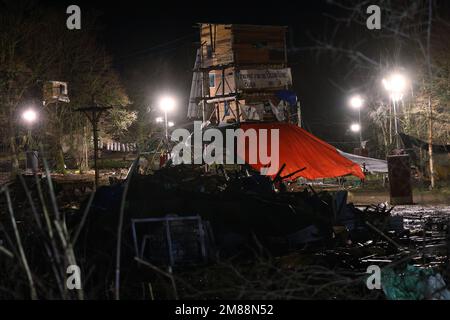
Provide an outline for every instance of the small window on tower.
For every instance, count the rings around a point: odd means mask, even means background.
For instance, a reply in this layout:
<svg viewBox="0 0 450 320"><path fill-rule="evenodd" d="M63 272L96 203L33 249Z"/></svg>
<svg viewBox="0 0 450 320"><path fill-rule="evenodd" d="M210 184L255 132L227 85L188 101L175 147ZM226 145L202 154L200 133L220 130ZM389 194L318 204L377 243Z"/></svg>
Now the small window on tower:
<svg viewBox="0 0 450 320"><path fill-rule="evenodd" d="M210 73L209 76L209 86L210 88L214 88L215 86L215 73Z"/></svg>

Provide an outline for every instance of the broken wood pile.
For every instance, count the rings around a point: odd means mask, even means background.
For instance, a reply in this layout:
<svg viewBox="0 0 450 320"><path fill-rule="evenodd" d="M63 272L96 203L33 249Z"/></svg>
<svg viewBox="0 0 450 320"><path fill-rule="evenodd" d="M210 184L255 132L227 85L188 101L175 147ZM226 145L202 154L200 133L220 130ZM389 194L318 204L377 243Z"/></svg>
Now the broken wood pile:
<svg viewBox="0 0 450 320"><path fill-rule="evenodd" d="M214 173L204 173L204 167L182 165L164 168L151 175L134 174L131 179L127 200L126 219L135 219L164 217L168 215L181 217L198 216L211 225L215 246L221 254L229 255L255 245L255 240L278 256L304 248L321 248L327 250L340 250L336 254L341 256L350 255L347 251L363 251L359 254L352 254L352 258L357 257L360 266L374 261L389 262L396 259L390 255L409 252L404 246L417 246L417 238L411 238L409 230L404 228L404 218L391 213L392 208L382 205L375 205L359 208L347 203L347 193L343 191L329 192L325 191L317 192L311 188L298 192L284 192L279 183L275 183L268 177L259 175L246 169L230 173L219 167ZM113 213L117 211L121 190L120 184L116 186L99 189L92 205L95 210L103 211L115 223ZM373 248L373 250L362 250L361 248ZM109 225L104 220L101 225Z"/></svg>
<svg viewBox="0 0 450 320"><path fill-rule="evenodd" d="M422 212L418 209L391 208L386 205L359 207L347 202L346 191L318 192L309 187L297 192L287 192L280 181L256 174L245 168L231 172L219 167L207 174L201 166L177 166L164 168L151 175L130 174L126 181L99 188L91 199L87 199L78 212L74 210L61 210L71 235L75 232L77 261L90 272L83 286L94 296L104 289L99 283L110 283L114 276L117 242L117 228L125 183L129 182L123 221L121 266L122 284L129 296L135 296L135 287L143 282L155 281L154 273L145 271L144 264L153 265L152 269L168 267L178 276L192 279L191 284L208 285L213 293L217 288L217 275L206 280L205 276L225 263L234 262L224 269L234 273L237 261L246 273L245 294L236 286L242 278L226 277L232 296L254 298L264 295L280 298L331 297L342 284L348 286L337 298L362 292L368 266L375 265L384 268L403 270L408 263L411 267L438 270L448 284L448 273L443 270L448 265L449 240L449 213ZM32 199L37 197L33 182L40 182L34 178L10 187L19 228L26 237L26 244L36 253L33 217L22 189L26 185ZM263 274L254 272L263 258ZM307 283L317 275L324 276L317 282ZM190 289L183 296L197 296ZM340 286L328 286L330 281ZM268 283L260 279L272 278ZM330 288L320 293L317 289ZM398 281L394 272L393 282ZM136 227L133 237L133 223ZM352 290L357 283L356 292Z"/></svg>

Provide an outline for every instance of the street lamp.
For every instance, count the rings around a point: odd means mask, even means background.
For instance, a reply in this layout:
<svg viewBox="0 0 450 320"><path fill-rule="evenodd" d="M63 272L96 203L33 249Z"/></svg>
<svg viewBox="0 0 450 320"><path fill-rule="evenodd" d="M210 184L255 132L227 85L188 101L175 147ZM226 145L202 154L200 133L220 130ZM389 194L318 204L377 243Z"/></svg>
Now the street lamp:
<svg viewBox="0 0 450 320"><path fill-rule="evenodd" d="M24 149L26 156L26 170L32 170L32 172L36 172L38 167L37 162L37 152L33 151L32 138L31 130L33 125L38 119L38 113L32 108L24 110L21 116L23 121L27 124L28 133L27 142Z"/></svg>
<svg viewBox="0 0 450 320"><path fill-rule="evenodd" d="M382 80L383 84L386 90L395 96L396 95L402 95L406 87L407 83L406 79L403 75L396 73L391 75L389 75L391 76Z"/></svg>
<svg viewBox="0 0 450 320"><path fill-rule="evenodd" d="M37 112L31 108L26 110L22 113L22 118L27 124L32 125L35 121L36 123L37 117Z"/></svg>
<svg viewBox="0 0 450 320"><path fill-rule="evenodd" d="M355 132L360 132L361 130L361 126L357 123L353 123L352 125L351 123L350 129L351 131L357 133Z"/></svg>
<svg viewBox="0 0 450 320"><path fill-rule="evenodd" d="M164 121L163 117L158 117L154 120L158 123L162 123Z"/></svg>
<svg viewBox="0 0 450 320"><path fill-rule="evenodd" d="M26 124L28 129L28 144L31 148L31 131L33 124L37 121L38 117L38 113L32 108L27 108L29 109L24 110L21 116L23 120Z"/></svg>
<svg viewBox="0 0 450 320"><path fill-rule="evenodd" d="M169 125L168 124L167 113L171 111L175 108L175 103L176 105L175 99L171 97L165 96L160 99L159 104L160 109L164 112L165 133L167 144L169 141L168 129Z"/></svg>
<svg viewBox="0 0 450 320"><path fill-rule="evenodd" d="M350 102L350 106L355 109L360 109L362 107L364 100L358 95L351 97Z"/></svg>
<svg viewBox="0 0 450 320"><path fill-rule="evenodd" d="M349 103L352 108L358 110L358 130L353 132L359 132L360 145L362 149L362 141L361 122L361 108L363 107L364 101L359 95L354 95L356 96L351 97Z"/></svg>
<svg viewBox="0 0 450 320"><path fill-rule="evenodd" d="M384 88L388 91L390 99L392 100L394 115L394 120L395 136L397 150L399 147L398 131L397 112L397 103L402 100L403 96L405 90L407 85L407 81L405 77L398 73L393 73L388 78L384 78L382 81Z"/></svg>
<svg viewBox="0 0 450 320"><path fill-rule="evenodd" d="M162 97L160 101L160 107L162 111L169 112L173 110L175 106L175 100L171 97Z"/></svg>
<svg viewBox="0 0 450 320"><path fill-rule="evenodd" d="M169 121L168 123L168 127L173 127L174 126L174 122Z"/></svg>

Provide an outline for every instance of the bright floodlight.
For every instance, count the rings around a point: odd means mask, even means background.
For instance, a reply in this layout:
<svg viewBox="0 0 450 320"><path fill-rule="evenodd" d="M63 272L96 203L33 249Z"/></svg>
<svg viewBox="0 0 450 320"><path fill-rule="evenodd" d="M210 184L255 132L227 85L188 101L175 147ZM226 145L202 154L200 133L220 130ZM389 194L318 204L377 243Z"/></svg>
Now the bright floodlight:
<svg viewBox="0 0 450 320"><path fill-rule="evenodd" d="M389 78L385 79L384 78L382 82L386 90L393 94L402 94L406 88L407 82L406 78L403 75L399 74L392 74Z"/></svg>
<svg viewBox="0 0 450 320"><path fill-rule="evenodd" d="M358 109L362 107L364 100L358 95L354 96L350 99L350 106L355 109Z"/></svg>
<svg viewBox="0 0 450 320"><path fill-rule="evenodd" d="M164 121L163 117L157 117L156 120L157 123L162 123Z"/></svg>
<svg viewBox="0 0 450 320"><path fill-rule="evenodd" d="M175 105L175 101L173 98L169 97L164 97L160 99L159 105L162 111L167 112L171 111L174 109Z"/></svg>
<svg viewBox="0 0 450 320"><path fill-rule="evenodd" d="M398 93L399 93L403 92L406 87L406 81L404 77L402 75L398 74L395 74L391 76L391 81L390 79L392 91Z"/></svg>
<svg viewBox="0 0 450 320"><path fill-rule="evenodd" d="M173 127L174 126L174 122L169 121L168 123L168 127Z"/></svg>
<svg viewBox="0 0 450 320"><path fill-rule="evenodd" d="M360 125L357 123L355 123L351 125L350 128L352 132L359 132L361 129Z"/></svg>
<svg viewBox="0 0 450 320"><path fill-rule="evenodd" d="M23 120L24 120L28 123L34 123L37 119L37 114L34 110L30 109L29 109L25 111L24 111L22 115Z"/></svg>

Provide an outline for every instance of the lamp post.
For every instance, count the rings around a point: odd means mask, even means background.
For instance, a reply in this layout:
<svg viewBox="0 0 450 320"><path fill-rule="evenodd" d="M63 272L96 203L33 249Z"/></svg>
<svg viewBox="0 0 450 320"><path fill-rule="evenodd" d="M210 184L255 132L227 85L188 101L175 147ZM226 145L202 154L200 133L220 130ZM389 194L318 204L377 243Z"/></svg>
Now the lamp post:
<svg viewBox="0 0 450 320"><path fill-rule="evenodd" d="M98 134L99 130L98 126L100 121L100 119L103 113L112 108L113 107L102 107L95 105L91 107L86 107L75 109L76 112L83 112L90 122L92 126L93 130L94 156L95 184L95 188L97 189L99 185L99 171L97 163L98 159L98 148L99 150L98 141Z"/></svg>
<svg viewBox="0 0 450 320"><path fill-rule="evenodd" d="M167 145L169 143L169 139L168 128L169 127L167 113L173 110L175 106L175 101L173 98L169 97L165 96L167 97L162 97L159 102L160 109L164 112L165 135Z"/></svg>
<svg viewBox="0 0 450 320"><path fill-rule="evenodd" d="M399 146L398 129L397 110L398 102L403 99L403 94L407 84L406 78L402 74L395 73L384 79L383 78L382 82L386 90L388 91L390 99L392 102L394 117L394 127L395 133L396 147L398 150Z"/></svg>
<svg viewBox="0 0 450 320"><path fill-rule="evenodd" d="M36 111L34 109L30 108L29 108L22 113L22 118L25 123L26 123L28 130L28 144L31 148L31 137L32 139L31 132L33 124L37 121L38 115Z"/></svg>
<svg viewBox="0 0 450 320"><path fill-rule="evenodd" d="M167 140L168 138L168 128L174 127L175 123L171 121L167 121L167 116L164 117L157 117L155 120L156 123L161 123L165 122L165 136Z"/></svg>
<svg viewBox="0 0 450 320"><path fill-rule="evenodd" d="M37 115L36 111L30 108L30 109L25 110L22 115L23 120L30 124L34 123L37 119Z"/></svg>
<svg viewBox="0 0 450 320"><path fill-rule="evenodd" d="M351 98L349 102L349 103L352 108L358 110L358 128L355 132L359 132L359 137L360 143L361 149L363 144L362 141L362 132L361 127L362 129L361 122L361 108L363 107L364 101L359 95L356 95L352 97Z"/></svg>
<svg viewBox="0 0 450 320"><path fill-rule="evenodd" d="M352 123L350 126L350 131L354 133L359 133L360 135L361 131L361 127L359 123Z"/></svg>
<svg viewBox="0 0 450 320"><path fill-rule="evenodd" d="M351 123L350 129L351 131L356 133L361 131L361 126L357 123L353 123L352 125Z"/></svg>
<svg viewBox="0 0 450 320"><path fill-rule="evenodd" d="M26 155L26 166L27 170L30 169L35 173L38 169L37 156L37 152L33 150L32 141L32 136L31 132L33 124L38 120L38 114L33 108L29 108L24 111L21 116L26 125L28 130L28 134L26 147L25 151Z"/></svg>

